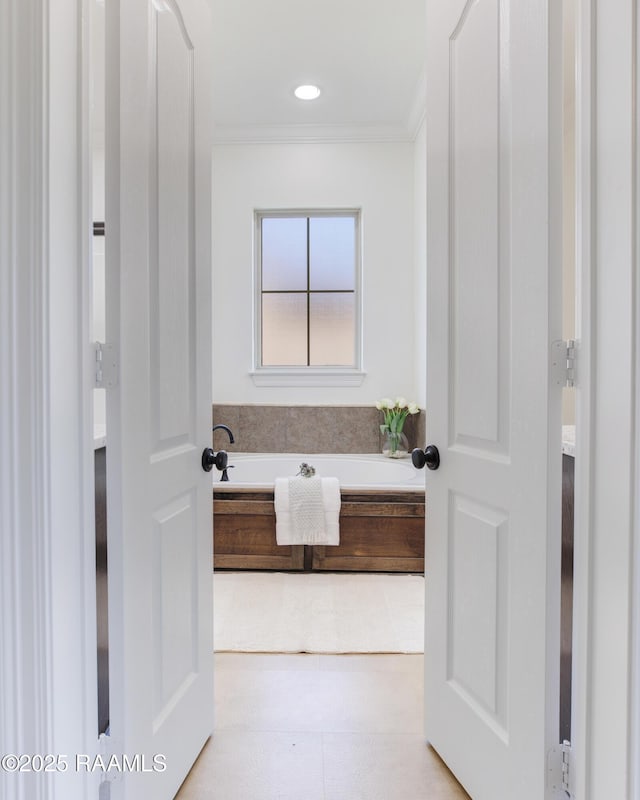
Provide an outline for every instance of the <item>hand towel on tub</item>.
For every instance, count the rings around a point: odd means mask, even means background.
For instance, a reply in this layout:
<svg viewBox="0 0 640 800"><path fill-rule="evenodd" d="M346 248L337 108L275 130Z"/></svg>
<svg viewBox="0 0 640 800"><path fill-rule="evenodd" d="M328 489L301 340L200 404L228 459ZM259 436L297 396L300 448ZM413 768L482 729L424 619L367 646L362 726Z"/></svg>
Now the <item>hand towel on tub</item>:
<svg viewBox="0 0 640 800"><path fill-rule="evenodd" d="M341 502L338 478L306 477L297 476L290 478L277 478L275 482L274 501L276 516L276 539L278 545L339 545L339 515Z"/></svg>

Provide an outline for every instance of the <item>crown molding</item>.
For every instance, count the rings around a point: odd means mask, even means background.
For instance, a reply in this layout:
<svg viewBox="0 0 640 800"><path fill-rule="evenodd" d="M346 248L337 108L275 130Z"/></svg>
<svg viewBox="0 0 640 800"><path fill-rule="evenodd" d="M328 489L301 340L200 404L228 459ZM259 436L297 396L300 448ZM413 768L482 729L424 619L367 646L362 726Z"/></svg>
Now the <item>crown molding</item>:
<svg viewBox="0 0 640 800"><path fill-rule="evenodd" d="M424 120L426 112L426 67L424 67L417 80L412 104L404 124L290 124L268 125L259 124L249 125L215 125L213 131L214 144L221 145L246 144L332 143L409 143L414 142Z"/></svg>
<svg viewBox="0 0 640 800"><path fill-rule="evenodd" d="M237 126L218 125L214 127L214 144L276 144L299 143L370 143L413 142L414 136L411 131L403 125L339 125L303 125L295 124L293 125L259 125Z"/></svg>

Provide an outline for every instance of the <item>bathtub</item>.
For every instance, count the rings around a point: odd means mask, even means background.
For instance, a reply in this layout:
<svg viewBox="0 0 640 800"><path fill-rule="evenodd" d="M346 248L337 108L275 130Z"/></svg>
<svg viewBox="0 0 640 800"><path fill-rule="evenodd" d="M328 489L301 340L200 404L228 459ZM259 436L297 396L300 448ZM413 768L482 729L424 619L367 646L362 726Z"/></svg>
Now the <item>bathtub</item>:
<svg viewBox="0 0 640 800"><path fill-rule="evenodd" d="M229 453L229 482L220 482L221 472L214 471L214 484L216 491L234 491L240 487L256 489L273 488L276 478L293 476L297 474L303 461L316 468L316 475L327 477L337 477L342 488L351 490L392 491L418 491L424 489L424 471L414 469L410 458L393 459L377 454L349 454L345 455L315 454L279 454Z"/></svg>
<svg viewBox="0 0 640 800"><path fill-rule="evenodd" d="M331 571L369 571L422 573L424 568L425 496L423 471L416 470L409 459L390 459L381 455L273 454L229 453L229 482L220 482L221 473L214 471L213 496L214 525L213 534L214 569L227 569ZM297 475L303 461L316 468L316 475L339 478L341 491L340 544L336 546L277 546L275 534L274 489L275 478Z"/></svg>

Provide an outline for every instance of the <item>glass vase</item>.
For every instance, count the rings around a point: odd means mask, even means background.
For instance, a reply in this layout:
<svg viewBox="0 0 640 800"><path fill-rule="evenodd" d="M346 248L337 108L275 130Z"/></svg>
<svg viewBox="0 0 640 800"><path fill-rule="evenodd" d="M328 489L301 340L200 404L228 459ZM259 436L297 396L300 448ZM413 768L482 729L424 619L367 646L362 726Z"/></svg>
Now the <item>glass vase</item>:
<svg viewBox="0 0 640 800"><path fill-rule="evenodd" d="M408 456L408 440L404 433L400 432L393 432L389 430L384 430L383 434L382 455L393 458L402 458Z"/></svg>

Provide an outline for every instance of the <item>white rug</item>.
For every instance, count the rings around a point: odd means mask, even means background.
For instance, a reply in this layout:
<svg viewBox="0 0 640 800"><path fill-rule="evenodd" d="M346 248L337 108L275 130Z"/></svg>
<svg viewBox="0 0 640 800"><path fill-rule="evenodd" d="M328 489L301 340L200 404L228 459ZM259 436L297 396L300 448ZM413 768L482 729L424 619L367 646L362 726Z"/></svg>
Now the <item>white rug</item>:
<svg viewBox="0 0 640 800"><path fill-rule="evenodd" d="M214 647L216 651L295 653L422 653L424 648L424 577L415 575L280 573L243 572L227 573L216 572L214 580Z"/></svg>

